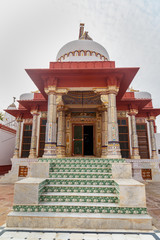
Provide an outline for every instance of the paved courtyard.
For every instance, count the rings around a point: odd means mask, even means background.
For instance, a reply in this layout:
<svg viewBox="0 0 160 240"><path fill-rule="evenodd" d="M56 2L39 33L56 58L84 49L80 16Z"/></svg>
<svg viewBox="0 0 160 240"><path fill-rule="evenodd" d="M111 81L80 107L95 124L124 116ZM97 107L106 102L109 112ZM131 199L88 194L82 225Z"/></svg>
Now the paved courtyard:
<svg viewBox="0 0 160 240"><path fill-rule="evenodd" d="M14 185L12 184L0 184L0 240L10 240L8 239L17 240L21 240L25 239L30 240L69 240L67 239L74 240L131 240L152 240L156 239L156 240L160 239L160 182L155 183L146 183L147 206L149 214L152 216L153 220L154 227L154 231L147 232L119 231L118 232L114 231L98 232L100 233L94 232L89 233L85 232L74 232L57 231L29 231L23 230L19 231L13 230L6 230L5 225L6 217L8 213L12 208L13 199Z"/></svg>

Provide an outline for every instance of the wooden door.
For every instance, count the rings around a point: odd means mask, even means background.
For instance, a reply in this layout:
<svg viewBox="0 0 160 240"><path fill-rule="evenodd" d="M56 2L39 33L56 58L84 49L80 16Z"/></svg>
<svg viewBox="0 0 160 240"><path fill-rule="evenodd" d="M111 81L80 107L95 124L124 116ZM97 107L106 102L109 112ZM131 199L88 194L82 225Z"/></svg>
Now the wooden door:
<svg viewBox="0 0 160 240"><path fill-rule="evenodd" d="M139 124L136 125L138 138L139 152L140 157L143 159L149 159L149 155L148 142L147 127L145 123L141 124L143 123Z"/></svg>
<svg viewBox="0 0 160 240"><path fill-rule="evenodd" d="M82 155L84 154L83 143L83 125L73 125L73 140L72 144L73 148L72 149L73 155Z"/></svg>

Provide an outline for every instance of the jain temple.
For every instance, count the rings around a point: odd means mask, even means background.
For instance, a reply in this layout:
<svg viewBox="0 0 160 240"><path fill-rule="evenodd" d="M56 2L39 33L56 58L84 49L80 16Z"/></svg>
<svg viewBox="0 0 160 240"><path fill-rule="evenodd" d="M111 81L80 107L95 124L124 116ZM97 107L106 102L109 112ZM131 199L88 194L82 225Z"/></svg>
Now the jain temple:
<svg viewBox="0 0 160 240"><path fill-rule="evenodd" d="M110 60L109 55L105 48L93 40L84 29L84 24L80 24L79 38L64 45L59 51L56 58L56 62L50 62L48 69L25 69L27 73L38 89L35 93L21 94L18 109L9 109L5 111L15 117L17 122L16 140L14 154L12 160L12 168L10 172L1 178L0 182L15 182L13 210L7 217L7 226L19 228L98 229L133 229L146 230L152 229L152 219L147 213L144 181L150 180L159 181L160 177L159 163L155 137L156 127L155 122L156 116L160 114L160 109L153 108L151 96L149 92L140 92L129 87L139 69L138 67L117 68L114 61Z"/></svg>

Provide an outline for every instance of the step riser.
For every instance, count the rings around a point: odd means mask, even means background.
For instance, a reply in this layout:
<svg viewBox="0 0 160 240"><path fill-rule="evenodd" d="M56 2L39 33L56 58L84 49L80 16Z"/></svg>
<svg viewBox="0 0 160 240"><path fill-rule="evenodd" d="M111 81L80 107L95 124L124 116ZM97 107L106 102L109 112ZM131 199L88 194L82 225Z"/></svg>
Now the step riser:
<svg viewBox="0 0 160 240"><path fill-rule="evenodd" d="M50 184L57 185L95 185L99 186L112 185L113 183L113 181L105 180L101 179L103 180L92 180L88 179L90 180L83 179L85 180L77 179L79 180L75 179L77 180L73 179L48 179L48 183Z"/></svg>
<svg viewBox="0 0 160 240"><path fill-rule="evenodd" d="M113 207L87 206L72 206L64 205L66 206L60 205L36 205L38 206L32 205L14 205L13 208L15 212L44 212L71 213L91 213L113 214L128 214L132 215L137 214L147 214L147 212L146 208L136 208L118 207Z"/></svg>
<svg viewBox="0 0 160 240"><path fill-rule="evenodd" d="M50 172L71 172L75 173L75 172L90 173L111 173L111 169L107 168L103 169L105 168L50 168Z"/></svg>
<svg viewBox="0 0 160 240"><path fill-rule="evenodd" d="M98 197L82 196L73 196L75 197L71 196L40 196L40 201L51 202L84 202L101 203L118 203L118 197Z"/></svg>
<svg viewBox="0 0 160 240"><path fill-rule="evenodd" d="M53 186L55 187L49 186L45 187L44 186L43 193L46 192L50 192L59 193L57 192L66 193L71 193L69 192L74 193L117 193L117 191L115 187L111 188L91 187L79 187L81 186L77 187L65 187L61 186L63 187L59 187Z"/></svg>
<svg viewBox="0 0 160 240"><path fill-rule="evenodd" d="M62 173L64 174L56 173L49 173L49 177L54 178L92 178L96 179L100 178L101 179L105 179L112 178L112 175L110 174L82 174L84 173L78 174L76 174L72 173L74 174L70 174Z"/></svg>
<svg viewBox="0 0 160 240"><path fill-rule="evenodd" d="M52 163L51 166L51 168L56 167L61 168L66 167L70 167L68 168L73 167L88 168L108 168L108 167L110 168L111 166L107 164L101 163L102 164L98 163Z"/></svg>
<svg viewBox="0 0 160 240"><path fill-rule="evenodd" d="M97 219L97 218L92 219L87 216L87 218L83 217L59 217L54 217L34 216L34 221L32 216L8 216L7 219L7 227L38 228L42 228L53 229L57 228L62 229L80 229L84 230L91 229L100 229L104 230L109 229L129 229L142 230L146 229L147 230L151 230L152 228L152 224L151 219L142 219L144 218L138 219L133 219L128 217L124 218L119 217L115 218L109 217L111 218L106 219L102 218Z"/></svg>

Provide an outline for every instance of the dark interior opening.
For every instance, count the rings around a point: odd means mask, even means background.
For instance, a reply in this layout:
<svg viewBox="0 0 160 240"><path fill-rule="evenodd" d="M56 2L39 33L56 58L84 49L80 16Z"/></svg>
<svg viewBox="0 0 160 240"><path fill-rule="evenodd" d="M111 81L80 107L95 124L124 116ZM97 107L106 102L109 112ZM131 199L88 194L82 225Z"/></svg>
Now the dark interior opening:
<svg viewBox="0 0 160 240"><path fill-rule="evenodd" d="M84 126L84 155L93 155L93 126Z"/></svg>

